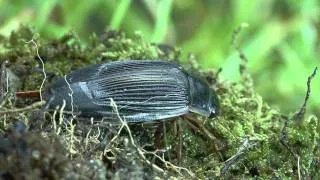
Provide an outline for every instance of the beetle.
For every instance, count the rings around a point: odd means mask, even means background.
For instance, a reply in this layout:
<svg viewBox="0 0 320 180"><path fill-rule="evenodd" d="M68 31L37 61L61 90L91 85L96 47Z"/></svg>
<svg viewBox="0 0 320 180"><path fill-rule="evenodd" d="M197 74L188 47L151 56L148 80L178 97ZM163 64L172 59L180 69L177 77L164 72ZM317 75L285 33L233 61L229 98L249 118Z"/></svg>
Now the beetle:
<svg viewBox="0 0 320 180"><path fill-rule="evenodd" d="M124 60L122 61L115 61L91 66L74 71L53 83L44 93L44 97L47 102L49 107L53 108L57 106L61 106L64 100L66 102L64 110L77 112L79 116L86 117L105 118L111 121L118 121L117 112L114 112L111 104L111 98L115 102L120 116L124 118L127 122L148 122L180 116L192 112L208 117L216 117L219 111L219 102L216 94L206 83L190 73L186 72L182 67L175 63L163 60Z"/></svg>

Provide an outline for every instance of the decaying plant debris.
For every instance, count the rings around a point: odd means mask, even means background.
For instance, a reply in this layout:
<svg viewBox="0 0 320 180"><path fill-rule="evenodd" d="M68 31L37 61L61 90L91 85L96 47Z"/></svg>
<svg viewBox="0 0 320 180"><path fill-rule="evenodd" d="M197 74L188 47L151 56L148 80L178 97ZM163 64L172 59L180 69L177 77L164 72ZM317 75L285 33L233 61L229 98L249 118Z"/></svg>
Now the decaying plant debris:
<svg viewBox="0 0 320 180"><path fill-rule="evenodd" d="M3 65L1 70L0 139L0 176L5 178L16 179L24 178L29 179L47 177L53 179L67 178L90 179L119 178L123 179L142 178L147 179L175 177L192 177L196 178L213 177L231 177L246 178L255 176L264 178L279 177L311 178L319 177L320 161L320 123L317 117L312 115L308 117L282 114L278 109L271 108L253 89L252 80L243 63L241 69L242 82L236 83L222 80L219 76L220 69L204 70L200 69L194 57L190 56L184 65L186 69L194 72L209 82L212 88L216 90L221 102L221 114L218 118L212 119L196 118L203 122L204 127L218 139L217 143L222 157L215 153L213 143L202 131L196 131L179 118L174 119L181 125L181 136L177 136L173 126L174 120L164 122L163 138L161 142L162 150L156 150L154 144L154 133L156 129L154 125L136 124L127 126L125 122L115 125L111 125L103 121L88 119L81 119L63 114L63 106L58 108L53 112L44 112L41 108L41 104L31 99L25 100L15 98L12 92L17 90L22 91L39 89L43 80L42 66L33 43L26 43L32 39L37 44L40 57L44 62L46 75L46 81L44 88L57 77L62 76L72 70L92 64L122 59L155 59L180 60L180 51L175 48L150 44L144 41L142 35L138 33L129 38L124 33L109 31L99 36L92 35L89 42L85 44L72 32L58 39L50 40L35 38L35 33L30 27L22 27L7 37L0 37L0 60ZM181 160L177 159L177 151L179 147L178 138L182 138L181 153ZM8 71L16 76L14 81L9 78Z"/></svg>

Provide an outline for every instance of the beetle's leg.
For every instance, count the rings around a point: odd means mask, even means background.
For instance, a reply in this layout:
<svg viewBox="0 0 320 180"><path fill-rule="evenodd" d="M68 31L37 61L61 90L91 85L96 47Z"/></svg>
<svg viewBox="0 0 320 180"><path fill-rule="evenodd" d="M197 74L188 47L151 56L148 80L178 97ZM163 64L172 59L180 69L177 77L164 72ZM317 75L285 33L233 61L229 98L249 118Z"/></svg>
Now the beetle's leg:
<svg viewBox="0 0 320 180"><path fill-rule="evenodd" d="M178 120L174 120L173 122L174 128L174 134L177 139L178 139L177 143L175 143L175 152L179 163L181 162L182 152L182 142L181 127L181 123L179 118Z"/></svg>
<svg viewBox="0 0 320 180"><path fill-rule="evenodd" d="M223 157L221 153L217 144L218 140L209 130L205 128L203 124L198 120L196 118L185 115L185 116L182 117L185 119L189 126L191 126L193 129L196 125L196 128L206 135L206 137L213 141L213 146L214 150L219 156L222 161L223 159Z"/></svg>
<svg viewBox="0 0 320 180"><path fill-rule="evenodd" d="M200 129L186 118L187 117L182 116L182 119L186 121L190 129L191 127L192 131L201 133Z"/></svg>
<svg viewBox="0 0 320 180"><path fill-rule="evenodd" d="M164 128L164 123L162 122L160 122L154 134L154 144L156 149L162 149L163 147L162 142L161 144L162 140Z"/></svg>

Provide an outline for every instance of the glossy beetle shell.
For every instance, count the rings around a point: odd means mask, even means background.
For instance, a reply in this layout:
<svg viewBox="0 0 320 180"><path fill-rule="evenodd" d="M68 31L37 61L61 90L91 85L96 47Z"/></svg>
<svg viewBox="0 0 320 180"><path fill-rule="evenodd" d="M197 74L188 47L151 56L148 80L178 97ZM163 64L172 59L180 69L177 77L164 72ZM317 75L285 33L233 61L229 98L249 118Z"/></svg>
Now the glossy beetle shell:
<svg viewBox="0 0 320 180"><path fill-rule="evenodd" d="M151 121L174 117L182 115L191 112L197 113L207 117L213 116L217 115L219 102L216 96L206 84L183 70L179 65L166 61L162 61L158 60L154 61L144 60L132 60L128 61L117 61L93 66L77 70L58 80L49 87L45 94L46 99L50 107L61 106L64 99L66 102L65 111L71 111L72 106L79 116L92 117L98 118L103 117L113 122L118 119L117 115L110 103L110 98L112 98L117 106L120 116L130 122L140 122ZM70 95L72 92L72 101Z"/></svg>

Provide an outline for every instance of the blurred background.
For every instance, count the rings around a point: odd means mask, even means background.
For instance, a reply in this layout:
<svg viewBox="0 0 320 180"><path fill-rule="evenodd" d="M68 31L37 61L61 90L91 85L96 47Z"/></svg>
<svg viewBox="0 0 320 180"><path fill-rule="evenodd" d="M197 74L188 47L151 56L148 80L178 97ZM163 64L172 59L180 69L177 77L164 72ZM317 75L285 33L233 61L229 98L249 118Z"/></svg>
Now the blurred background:
<svg viewBox="0 0 320 180"><path fill-rule="evenodd" d="M56 38L72 30L78 33L80 39L85 43L93 33L99 34L108 29L120 30L132 35L136 31L141 31L146 41L159 43L163 43L180 47L185 58L190 52L194 54L203 68L223 68L222 75L225 80L238 81L239 77L238 65L240 61L236 51L231 45L232 32L242 23L247 22L250 26L242 31L237 42L241 47L249 60L249 69L254 79L256 89L268 103L275 107L279 107L285 113L293 112L303 104L306 88L306 80L316 66L319 66L320 58L319 52L320 0L254 0L166 0L103 0L77 1L43 0L24 1L14 0L0 0L0 34L8 35L22 24L33 26L40 34L40 38ZM320 115L320 74L318 74L312 83L311 100L308 104L308 112Z"/></svg>

